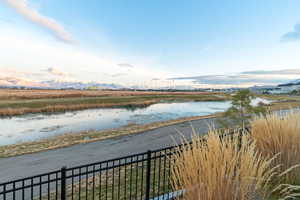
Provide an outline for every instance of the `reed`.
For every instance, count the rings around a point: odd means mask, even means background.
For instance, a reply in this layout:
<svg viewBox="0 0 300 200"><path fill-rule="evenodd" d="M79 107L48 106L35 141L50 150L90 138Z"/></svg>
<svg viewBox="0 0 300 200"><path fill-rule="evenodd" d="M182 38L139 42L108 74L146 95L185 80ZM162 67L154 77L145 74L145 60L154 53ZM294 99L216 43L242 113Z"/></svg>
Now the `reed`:
<svg viewBox="0 0 300 200"><path fill-rule="evenodd" d="M88 97L115 97L134 96L138 96L159 95L157 96L164 95L175 95L179 96L198 95L208 96L211 95L221 95L220 93L206 92L178 92L156 91L128 91L118 90L120 91L114 90L69 90L67 89L63 90L31 89L0 89L0 100L16 100L37 99L60 98L65 98Z"/></svg>
<svg viewBox="0 0 300 200"><path fill-rule="evenodd" d="M228 95L220 93L198 92L165 92L143 91L106 91L72 90L18 90L0 89L0 117L20 115L28 113L53 112L60 112L93 108L122 107L141 107L164 101L216 101L220 100L221 101L229 99Z"/></svg>
<svg viewBox="0 0 300 200"><path fill-rule="evenodd" d="M46 113L61 112L72 111L88 109L99 108L112 108L116 107L127 108L133 107L134 108L142 107L146 107L159 102L160 101L154 100L149 100L145 101L136 102L106 103L91 103L83 104L85 103L74 104L54 105L46 105L42 107L37 107L5 108L0 109L0 117L7 117L26 114L27 113Z"/></svg>
<svg viewBox="0 0 300 200"><path fill-rule="evenodd" d="M288 184L300 184L300 113L291 112L285 113L281 112L280 114L269 114L263 117L263 116L254 118L251 122L251 134L256 143L258 150L266 157L272 157L276 156L272 163L272 166L279 166L277 170L279 174L284 174L279 178L281 178L280 182Z"/></svg>
<svg viewBox="0 0 300 200"><path fill-rule="evenodd" d="M179 153L175 155L175 164L172 170L172 185L175 190L185 189L185 193L182 199L191 200L250 200L267 199L271 193L270 184L276 168L272 168L272 159L265 157L257 151L256 144L246 135L242 135L240 139L236 133L231 137L227 137L220 139L218 131L210 131L203 142L203 137L193 135L192 143L182 148L177 147Z"/></svg>

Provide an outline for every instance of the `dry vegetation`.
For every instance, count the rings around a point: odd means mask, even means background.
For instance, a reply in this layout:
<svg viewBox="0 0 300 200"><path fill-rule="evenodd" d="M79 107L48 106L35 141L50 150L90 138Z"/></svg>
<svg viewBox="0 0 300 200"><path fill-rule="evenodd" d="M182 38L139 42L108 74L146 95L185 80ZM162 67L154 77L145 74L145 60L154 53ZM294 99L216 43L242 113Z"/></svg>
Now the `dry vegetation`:
<svg viewBox="0 0 300 200"><path fill-rule="evenodd" d="M296 168L283 176L281 181L291 184L300 184L300 113L288 112L290 113L282 113L281 116L274 114L270 114L264 117L259 117L254 119L251 123L251 134L253 138L257 143L257 147L260 151L266 157L272 157L276 156L272 164L274 166L279 166L277 170L280 173L284 172L292 167Z"/></svg>
<svg viewBox="0 0 300 200"><path fill-rule="evenodd" d="M198 200L202 199L209 200L253 200L265 198L269 195L268 190L268 183L273 174L274 169L270 168L271 164L270 159L264 158L257 152L255 144L249 142L248 136L243 136L241 144L239 146L239 139L236 135L233 138L227 137L220 141L219 133L211 131L208 135L205 143L202 138L196 135L193 139L193 143L189 145L182 151L178 154L175 162L175 166L172 172L173 176L173 189L178 190L185 189L184 199L189 200Z"/></svg>
<svg viewBox="0 0 300 200"><path fill-rule="evenodd" d="M155 92L133 91L105 91L71 90L24 90L0 89L0 116L8 116L21 115L27 113L50 112L61 112L73 110L79 110L91 108L118 107L126 107L147 106L164 100L171 101L181 100L179 101L203 101L224 100L228 99L228 96L220 93L196 92Z"/></svg>
<svg viewBox="0 0 300 200"><path fill-rule="evenodd" d="M135 96L156 95L186 95L195 94L202 95L215 94L217 93L205 92L163 92L141 91L116 91L94 90L38 90L6 89L0 89L0 99L3 100L7 99L11 100L22 99L37 99L60 98L83 97L108 97L115 96L113 97L124 96Z"/></svg>
<svg viewBox="0 0 300 200"><path fill-rule="evenodd" d="M243 134L239 137L236 133L233 137L224 137L220 138L220 132L216 131L211 131L205 138L205 143L202 137L194 136L192 142L177 154L175 164L172 175L173 186L175 190L185 190L184 199L189 200L197 200L201 199L210 200L251 200L284 199L299 199L300 195L300 113L289 113L285 115L280 115L272 114L255 118L251 123L251 133Z"/></svg>
<svg viewBox="0 0 300 200"><path fill-rule="evenodd" d="M267 99L274 101L271 105L271 110L280 110L293 108L300 107L300 96L281 95L280 95L259 95L259 97Z"/></svg>
<svg viewBox="0 0 300 200"><path fill-rule="evenodd" d="M83 103L64 105L65 103L50 105L45 105L41 107L30 107L10 108L12 107L5 108L1 108L0 111L0 116L11 116L22 115L28 113L46 113L63 112L77 110L81 110L93 108L102 108L123 107L145 107L159 102L156 100L147 100L149 101L137 102L132 102L122 103L124 102L116 103L87 103L85 104Z"/></svg>

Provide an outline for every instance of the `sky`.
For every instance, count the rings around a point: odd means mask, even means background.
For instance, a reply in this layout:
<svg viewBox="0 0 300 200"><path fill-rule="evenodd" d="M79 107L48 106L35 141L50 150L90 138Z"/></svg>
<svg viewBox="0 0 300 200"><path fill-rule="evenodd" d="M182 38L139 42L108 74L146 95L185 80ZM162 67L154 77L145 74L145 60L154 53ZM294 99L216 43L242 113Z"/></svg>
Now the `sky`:
<svg viewBox="0 0 300 200"><path fill-rule="evenodd" d="M0 84L6 81L19 80L38 83L49 80L115 83L127 86L136 85L152 87L172 84L181 85L191 85L197 87L220 87L245 86L282 83L300 78L300 0L254 0L250 1L242 0L153 0L149 1L133 0L91 0L87 1L77 0L0 0Z"/></svg>

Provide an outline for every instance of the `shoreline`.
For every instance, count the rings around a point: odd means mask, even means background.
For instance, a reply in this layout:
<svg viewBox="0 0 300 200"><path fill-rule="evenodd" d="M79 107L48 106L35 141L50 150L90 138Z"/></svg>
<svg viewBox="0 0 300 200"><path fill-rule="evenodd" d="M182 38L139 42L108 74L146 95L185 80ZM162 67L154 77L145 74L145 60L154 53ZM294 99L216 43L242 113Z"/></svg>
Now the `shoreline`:
<svg viewBox="0 0 300 200"><path fill-rule="evenodd" d="M39 107L17 107L22 104L22 102L18 103L16 107L10 106L12 105L7 104L8 107L0 108L0 118L19 116L27 114L42 113L48 114L60 112L77 111L89 109L106 108L140 108L145 107L165 101L174 102L185 102L192 101L196 102L207 101L225 101L230 100L226 97L208 96L199 96L201 97L194 96L189 98L184 96L180 97L165 97L153 98L149 100L142 99L146 97L141 97L141 99L118 99L121 101L126 101L124 102L120 102L110 103L112 102L90 103L87 99L87 103L81 103L85 99L75 99L80 102L70 103L66 104L62 102L56 103L51 105L50 103ZM103 101L103 99L97 99L97 98L92 101ZM52 101L57 100L56 98Z"/></svg>
<svg viewBox="0 0 300 200"><path fill-rule="evenodd" d="M27 142L16 144L10 145L0 146L0 158L5 158L40 152L45 151L72 146L78 144L84 144L122 136L137 134L141 132L147 131L159 128L168 126L187 122L192 121L204 119L208 119L220 117L222 113L217 113L215 114L202 116L186 117L181 118L173 120L169 120L161 122L156 122L148 124L142 125L130 125L128 126L100 131L88 131L76 133L68 133L50 138L31 142Z"/></svg>
<svg viewBox="0 0 300 200"><path fill-rule="evenodd" d="M152 101L137 102L129 103L125 103L105 104L87 104L67 105L69 106L61 105L53 105L41 108L12 108L0 109L0 118L11 117L20 116L28 114L33 114L37 113L50 114L61 112L61 113L71 111L77 111L89 109L106 108L120 108L135 107L140 108L149 106L154 104L159 103L159 100L154 100Z"/></svg>
<svg viewBox="0 0 300 200"><path fill-rule="evenodd" d="M77 144L81 144L90 143L107 139L123 136L130 135L163 127L165 127L182 123L197 120L215 118L222 116L222 112L209 115L201 116L187 117L179 118L174 120L170 120L141 125L130 125L117 128L100 131L92 131L94 130L79 132L75 132L67 133L49 138L31 142L27 142L16 144L10 145L0 146L0 158L4 158L17 156L55 149L67 147L72 146ZM270 107L271 111L300 107L300 101L288 101L284 102L274 102Z"/></svg>

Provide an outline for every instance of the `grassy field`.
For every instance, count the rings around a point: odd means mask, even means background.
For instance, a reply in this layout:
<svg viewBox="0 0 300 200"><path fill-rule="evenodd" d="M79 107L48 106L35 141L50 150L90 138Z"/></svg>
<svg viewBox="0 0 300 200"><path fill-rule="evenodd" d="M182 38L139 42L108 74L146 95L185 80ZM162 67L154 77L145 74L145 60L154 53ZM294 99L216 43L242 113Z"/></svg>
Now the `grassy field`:
<svg viewBox="0 0 300 200"><path fill-rule="evenodd" d="M172 95L174 94L179 95L200 94L200 95L213 94L210 92L170 92L166 91L162 92L158 91L116 91L94 90L34 90L12 89L0 89L0 100L5 100L36 99L44 99L55 98L88 97L109 97L132 96L136 96L159 95Z"/></svg>
<svg viewBox="0 0 300 200"><path fill-rule="evenodd" d="M273 101L270 107L270 110L281 110L295 108L300 107L300 96L281 95L258 95L258 97L259 97L271 100Z"/></svg>
<svg viewBox="0 0 300 200"><path fill-rule="evenodd" d="M22 90L2 89L0 92L0 116L8 116L21 115L26 113L55 112L59 112L92 108L117 107L129 107L146 106L163 101L214 101L227 100L231 97L222 93L196 92L160 92L128 91L92 91L70 90Z"/></svg>

